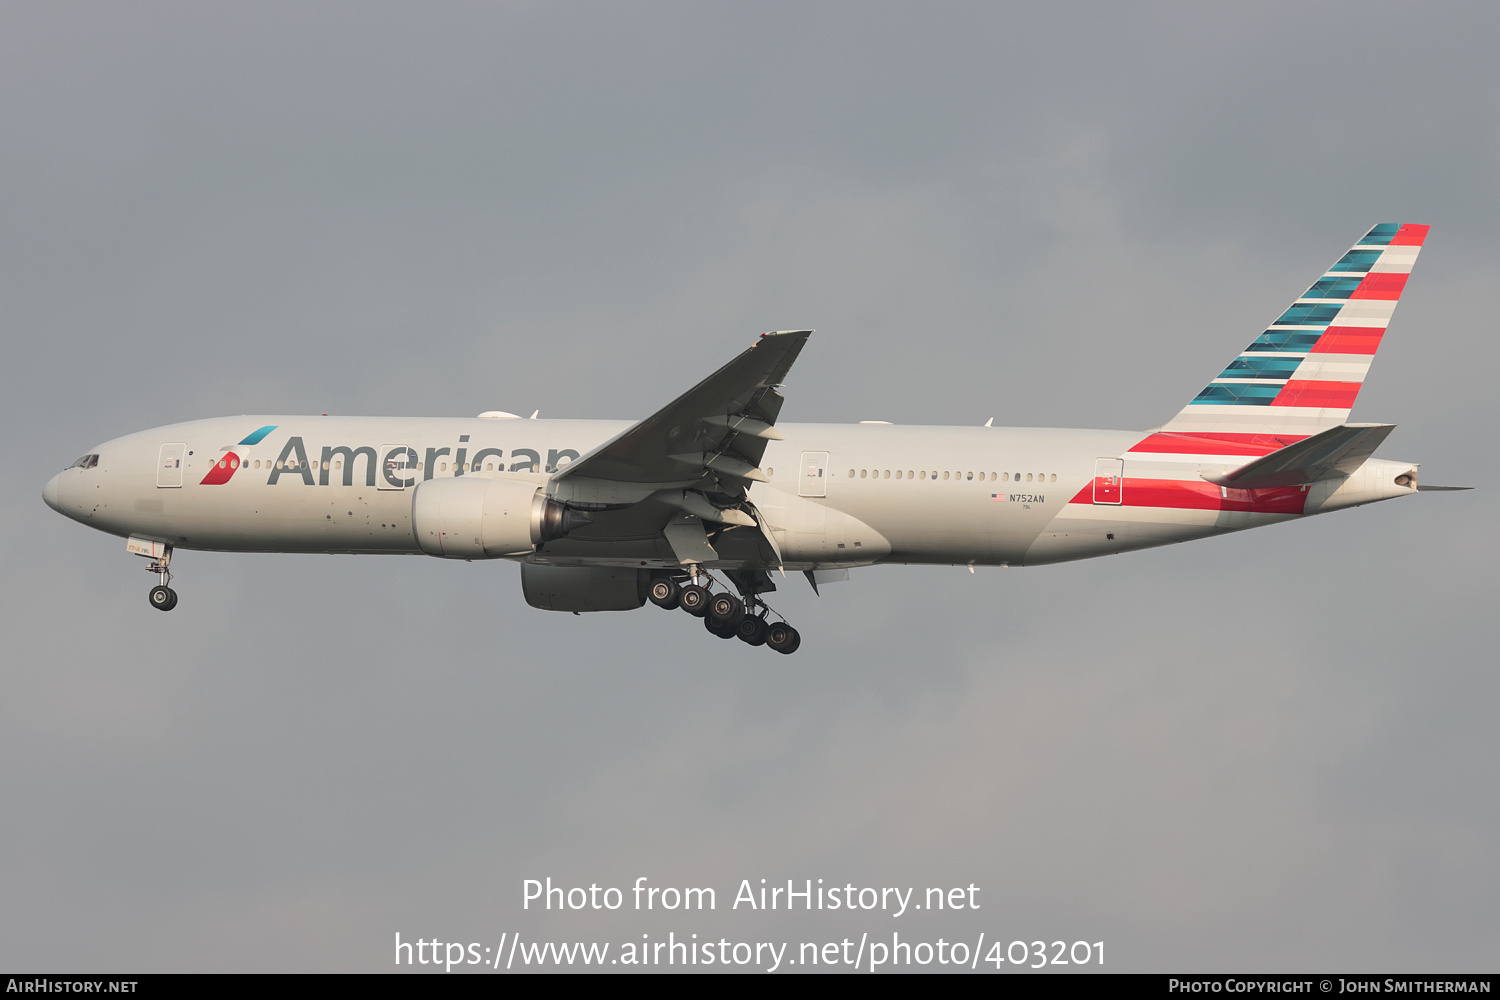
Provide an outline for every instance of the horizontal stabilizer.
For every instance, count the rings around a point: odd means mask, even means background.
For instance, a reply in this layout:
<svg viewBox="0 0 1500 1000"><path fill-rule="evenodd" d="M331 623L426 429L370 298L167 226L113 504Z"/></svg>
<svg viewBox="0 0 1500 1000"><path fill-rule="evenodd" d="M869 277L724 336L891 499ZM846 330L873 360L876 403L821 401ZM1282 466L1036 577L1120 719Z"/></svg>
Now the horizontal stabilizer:
<svg viewBox="0 0 1500 1000"><path fill-rule="evenodd" d="M1473 487L1461 486L1417 485L1417 491L1461 491L1474 489Z"/></svg>
<svg viewBox="0 0 1500 1000"><path fill-rule="evenodd" d="M1204 479L1220 486L1238 489L1257 489L1295 486L1351 474L1367 460L1395 427L1391 424L1346 424L1332 428L1280 449L1222 475L1203 474Z"/></svg>

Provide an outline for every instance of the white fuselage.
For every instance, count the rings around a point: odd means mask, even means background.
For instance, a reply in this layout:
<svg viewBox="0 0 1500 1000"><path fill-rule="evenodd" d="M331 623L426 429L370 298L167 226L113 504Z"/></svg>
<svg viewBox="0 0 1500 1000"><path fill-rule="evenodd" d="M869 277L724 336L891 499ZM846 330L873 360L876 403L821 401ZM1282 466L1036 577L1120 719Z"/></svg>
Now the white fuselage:
<svg viewBox="0 0 1500 1000"><path fill-rule="evenodd" d="M830 568L888 562L1022 566L1076 559L1192 539L1413 492L1416 484L1396 486L1394 477L1413 465L1372 460L1348 479L1271 491L1223 490L1205 483L1202 475L1229 469L1236 460L1190 455L1132 455L1146 432L1060 429L823 424L779 424L786 439L770 443L760 464L768 481L753 484L749 497L777 539L786 568ZM116 535L145 537L188 549L276 552L419 553L412 525L412 492L422 481L463 475L525 479L545 487L554 471L630 426L628 421L514 419L258 416L205 419L143 431L100 444L93 467L66 469L46 485L47 503L75 520ZM602 543L562 539L544 546L530 559L557 564L667 566L678 562L660 538ZM1114 490L1100 488L1101 460L1123 462ZM408 455L411 467L389 474L391 457ZM253 444L238 444L265 426L274 428Z"/></svg>

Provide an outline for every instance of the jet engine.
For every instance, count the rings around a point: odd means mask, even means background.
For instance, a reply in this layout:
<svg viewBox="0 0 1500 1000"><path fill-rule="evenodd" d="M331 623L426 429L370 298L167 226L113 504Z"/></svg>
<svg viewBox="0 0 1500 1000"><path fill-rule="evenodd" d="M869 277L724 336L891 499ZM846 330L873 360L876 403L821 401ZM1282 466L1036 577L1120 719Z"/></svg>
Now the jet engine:
<svg viewBox="0 0 1500 1000"><path fill-rule="evenodd" d="M430 555L449 558L482 559L531 554L539 544L561 537L591 521L590 516L547 497L538 484L521 480L471 477L456 477L424 481L413 491L412 512L413 529L421 550Z"/></svg>
<svg viewBox="0 0 1500 1000"><path fill-rule="evenodd" d="M644 605L651 580L649 571L632 568L554 566L522 563L521 570L523 591L528 604L538 609L569 612L633 610Z"/></svg>

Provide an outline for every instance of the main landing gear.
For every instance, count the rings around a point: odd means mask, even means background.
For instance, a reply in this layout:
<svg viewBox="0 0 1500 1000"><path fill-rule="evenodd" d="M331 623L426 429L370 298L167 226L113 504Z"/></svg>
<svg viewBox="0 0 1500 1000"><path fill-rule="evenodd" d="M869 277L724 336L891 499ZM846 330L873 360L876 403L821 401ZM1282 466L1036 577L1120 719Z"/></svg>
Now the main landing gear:
<svg viewBox="0 0 1500 1000"><path fill-rule="evenodd" d="M711 578L694 566L687 582L663 576L653 581L648 592L648 599L659 607L669 610L679 608L703 620L705 629L711 634L724 639L737 638L751 646L763 645L786 655L795 652L800 645L800 632L784 621L769 622L770 609L748 587L740 589L745 593L742 599L727 591L713 592L710 588Z"/></svg>

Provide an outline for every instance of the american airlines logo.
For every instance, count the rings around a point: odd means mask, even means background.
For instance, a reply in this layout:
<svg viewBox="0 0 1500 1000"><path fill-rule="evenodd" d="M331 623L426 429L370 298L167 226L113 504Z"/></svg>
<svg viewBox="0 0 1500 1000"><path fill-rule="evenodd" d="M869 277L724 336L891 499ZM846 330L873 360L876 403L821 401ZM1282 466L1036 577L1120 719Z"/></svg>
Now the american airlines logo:
<svg viewBox="0 0 1500 1000"><path fill-rule="evenodd" d="M267 485L276 485L284 477L294 477L304 485L330 486L331 475L345 486L355 486L356 460L363 460L362 478L364 486L398 489L433 478L437 471L451 471L454 476L476 471L551 472L580 457L575 449L547 449L544 462L542 451L530 448L506 449L487 447L469 454L468 435L460 435L458 447L427 447L420 456L417 449L406 445L335 445L322 447L318 461L311 461L302 436L290 436L274 461L267 460ZM261 428L222 453L199 485L224 485L249 462L237 449L256 445L277 427L273 425Z"/></svg>

